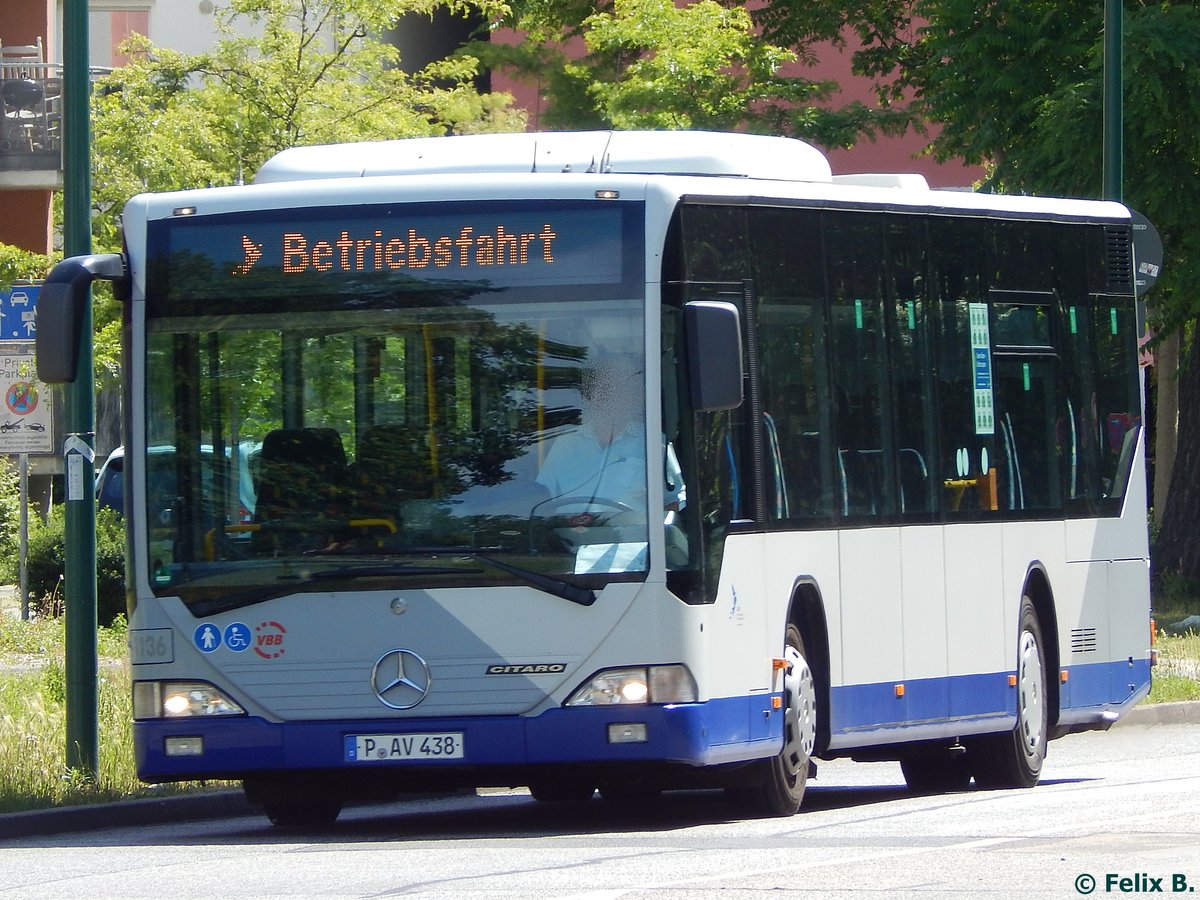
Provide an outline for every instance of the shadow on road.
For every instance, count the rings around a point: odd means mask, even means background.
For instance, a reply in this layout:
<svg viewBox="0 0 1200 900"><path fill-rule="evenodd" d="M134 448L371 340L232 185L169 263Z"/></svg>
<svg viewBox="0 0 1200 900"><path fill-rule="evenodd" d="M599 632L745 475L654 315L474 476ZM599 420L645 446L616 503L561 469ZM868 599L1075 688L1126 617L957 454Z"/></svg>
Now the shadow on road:
<svg viewBox="0 0 1200 900"><path fill-rule="evenodd" d="M334 825L317 828L281 828L270 825L265 816L236 815L226 818L151 826L132 826L105 831L79 832L24 839L22 845L37 847L104 846L161 846L165 841L180 846L335 844L371 843L402 840L429 843L469 840L505 841L556 836L589 835L629 832L663 833L703 826L755 821L737 811L720 790L668 792L649 802L607 801L598 796L581 803L539 803L523 791L412 798L391 803L349 806ZM911 793L903 784L845 785L809 784L803 811L793 819L791 833L808 830L805 816L821 812L860 809L907 800L927 804L932 800L946 809L984 800L995 792L972 789L931 798ZM1047 779L1042 785L1067 784L1089 779ZM881 809L878 814L884 818L894 813ZM897 815L908 813L907 807L894 811Z"/></svg>

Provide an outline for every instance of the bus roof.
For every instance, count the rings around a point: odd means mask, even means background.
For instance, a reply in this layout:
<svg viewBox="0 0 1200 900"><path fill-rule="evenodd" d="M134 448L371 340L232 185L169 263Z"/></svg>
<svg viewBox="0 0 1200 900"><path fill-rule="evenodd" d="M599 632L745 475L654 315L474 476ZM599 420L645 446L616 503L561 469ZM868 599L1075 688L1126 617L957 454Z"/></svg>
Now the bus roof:
<svg viewBox="0 0 1200 900"><path fill-rule="evenodd" d="M591 132L513 133L432 137L291 148L276 155L261 166L254 183L393 175L543 172L564 173L713 175L776 180L831 183L831 166L821 152L803 141L780 137L734 133L650 131L595 131Z"/></svg>
<svg viewBox="0 0 1200 900"><path fill-rule="evenodd" d="M1092 221L1129 219L1129 211L1118 202L931 189L921 175L871 173L833 176L823 153L801 140L771 136L710 132L602 132L516 133L418 138L290 148L267 160L250 186L216 187L136 196L126 206L126 222L186 215L384 202L571 198L618 190L628 199L637 191L654 190L663 198L753 203L794 202L975 215L1062 217Z"/></svg>

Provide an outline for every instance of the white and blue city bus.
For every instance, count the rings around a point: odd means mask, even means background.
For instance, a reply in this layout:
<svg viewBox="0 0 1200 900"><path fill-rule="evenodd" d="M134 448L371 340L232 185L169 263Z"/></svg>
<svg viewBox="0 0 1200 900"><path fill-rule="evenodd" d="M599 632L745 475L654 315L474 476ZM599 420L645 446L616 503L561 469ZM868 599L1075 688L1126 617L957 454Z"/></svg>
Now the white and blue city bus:
<svg viewBox="0 0 1200 900"><path fill-rule="evenodd" d="M1034 785L1052 737L1109 725L1149 690L1150 670L1146 503L1132 214L1118 203L935 191L913 176L832 177L824 156L799 140L744 135L628 132L444 137L287 150L267 163L251 185L134 197L124 212L125 254L67 260L49 278L38 336L42 378L70 381L72 311L92 277L115 278L125 299L125 470L134 734L139 775L148 782L234 778L277 824L332 821L345 801L441 788L527 785L539 801L650 797L667 788L722 787L751 813L795 813L816 758L899 759L914 790ZM176 469L167 496L149 488L146 465L165 446Z"/></svg>

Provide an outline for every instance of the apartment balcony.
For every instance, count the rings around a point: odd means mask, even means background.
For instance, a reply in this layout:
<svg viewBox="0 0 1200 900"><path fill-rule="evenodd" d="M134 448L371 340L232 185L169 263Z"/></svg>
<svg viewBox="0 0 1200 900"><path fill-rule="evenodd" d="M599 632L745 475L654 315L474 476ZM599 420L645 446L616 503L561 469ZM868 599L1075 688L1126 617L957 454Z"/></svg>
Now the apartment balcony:
<svg viewBox="0 0 1200 900"><path fill-rule="evenodd" d="M62 87L61 66L41 62L35 67L25 64L0 63L0 185L0 189L59 189L62 184Z"/></svg>

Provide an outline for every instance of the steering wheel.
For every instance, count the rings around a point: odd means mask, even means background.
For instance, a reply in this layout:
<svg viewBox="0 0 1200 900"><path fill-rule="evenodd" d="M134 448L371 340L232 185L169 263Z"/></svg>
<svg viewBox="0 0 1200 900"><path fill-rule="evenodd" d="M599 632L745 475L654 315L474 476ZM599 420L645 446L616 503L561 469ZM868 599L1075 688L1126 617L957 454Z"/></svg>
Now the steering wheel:
<svg viewBox="0 0 1200 900"><path fill-rule="evenodd" d="M562 517L570 527L582 527L622 524L619 520L623 517L635 517L638 513L633 507L619 500L597 496L571 496L554 498L543 505L541 515L545 517ZM593 512L591 508L599 508L599 512ZM577 509L569 511L572 506Z"/></svg>

